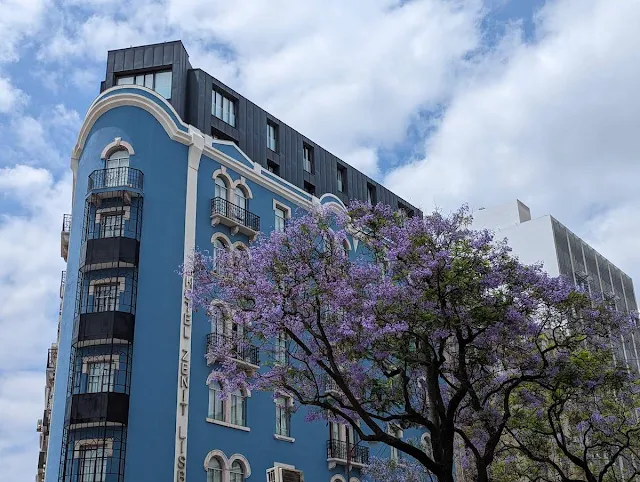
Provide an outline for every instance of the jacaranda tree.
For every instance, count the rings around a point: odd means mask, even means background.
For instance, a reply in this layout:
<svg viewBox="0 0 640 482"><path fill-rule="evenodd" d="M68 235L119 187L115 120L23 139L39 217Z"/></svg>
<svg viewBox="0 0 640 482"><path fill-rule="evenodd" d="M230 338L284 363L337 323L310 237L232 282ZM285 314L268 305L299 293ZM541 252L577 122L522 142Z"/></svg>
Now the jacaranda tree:
<svg viewBox="0 0 640 482"><path fill-rule="evenodd" d="M465 446L462 458L479 482L489 481L491 466L505 449L505 437L517 438L518 425L508 425L521 408L523 398L556 379L574 355L584 350L598 356L610 349L610 338L629 328L630 319L593 300L562 279L549 278L539 266L525 266L512 256L505 242L497 242L488 231L471 231L466 207L447 217L437 212L422 219L395 212L387 206L353 203L345 213L321 207L290 221L285 230L262 238L247 251L212 257L197 252L187 270L194 278L191 298L217 317L221 308L240 337L215 345L207 356L215 364L207 382L221 382L224 395L239 389L267 390L294 398L296 407L305 406L308 420L327 419L350 424L362 442L381 442L405 454L442 482L453 482L457 440ZM235 359L243 343L260 344L263 363L258 373L247 372ZM430 447L421 447L399 437L397 429L412 429L430 433Z"/></svg>

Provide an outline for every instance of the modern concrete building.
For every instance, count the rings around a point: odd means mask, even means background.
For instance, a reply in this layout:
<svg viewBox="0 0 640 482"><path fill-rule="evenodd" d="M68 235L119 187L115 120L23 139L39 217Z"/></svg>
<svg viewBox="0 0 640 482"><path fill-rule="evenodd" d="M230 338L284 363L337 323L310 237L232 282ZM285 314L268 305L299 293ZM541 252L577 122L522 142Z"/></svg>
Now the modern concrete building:
<svg viewBox="0 0 640 482"><path fill-rule="evenodd" d="M42 448L38 480L66 482L238 482L248 480L275 482L358 482L361 468L369 461L369 447L357 441L349 427L305 422L303 409L290 417L274 403L273 393L237 393L223 402L216 394L216 387L205 385L210 369L204 357L208 347L236 333L229 322L210 324L204 312L194 312L185 294L191 283L175 273L196 247L213 250L245 249L258 233L281 229L294 212L320 204L342 205L352 199L380 201L419 216L412 206L208 74L190 66L186 50L180 41L108 52L106 77L81 126L71 161L74 182L72 211L62 229L62 254L67 263L56 355L51 351L49 394L43 427L48 436ZM264 356L256 346L237 353L237 363L249 370L259 370Z"/></svg>
<svg viewBox="0 0 640 482"><path fill-rule="evenodd" d="M564 275L576 284L585 288L592 294L613 304L617 310L628 312L638 310L632 279L551 215L532 218L529 208L520 201L516 200L496 207L478 210L474 213L473 228L486 228L495 231L497 239L507 238L509 246L524 264L542 262L546 271L552 276ZM640 371L640 352L638 334L633 334L630 338L621 340L617 352L617 361L635 370Z"/></svg>

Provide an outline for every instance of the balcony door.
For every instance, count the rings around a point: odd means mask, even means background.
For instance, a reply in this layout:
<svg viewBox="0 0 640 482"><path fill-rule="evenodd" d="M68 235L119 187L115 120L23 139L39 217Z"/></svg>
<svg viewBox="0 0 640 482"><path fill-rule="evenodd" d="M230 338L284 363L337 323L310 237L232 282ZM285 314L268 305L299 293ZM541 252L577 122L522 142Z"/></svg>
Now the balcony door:
<svg viewBox="0 0 640 482"><path fill-rule="evenodd" d="M124 185L127 185L128 169L126 169L129 165L129 152L125 149L121 149L111 153L106 162L105 187L112 187Z"/></svg>

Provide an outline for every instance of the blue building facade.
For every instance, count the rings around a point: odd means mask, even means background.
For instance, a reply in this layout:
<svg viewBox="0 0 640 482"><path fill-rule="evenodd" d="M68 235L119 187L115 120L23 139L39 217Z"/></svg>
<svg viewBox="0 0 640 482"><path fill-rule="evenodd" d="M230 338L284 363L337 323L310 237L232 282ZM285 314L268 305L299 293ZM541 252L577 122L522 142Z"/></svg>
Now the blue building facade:
<svg viewBox="0 0 640 482"><path fill-rule="evenodd" d="M234 334L232 325L211 323L204 312L195 312L185 294L191 280L181 278L176 272L194 250L245 249L258 234L280 229L294 212L318 204L344 205L350 198L381 200L412 213L414 208L351 167L331 157L300 135L300 150L278 149L284 126L266 112L263 125L246 124L240 140L216 135L222 130L203 130L184 120L195 113L195 100L203 97L200 84L188 81L204 77L182 60L178 63L122 71L118 81L114 81L112 60L103 89L86 114L71 161L74 181L72 214L63 228L62 249L67 265L62 301L48 437L42 472L45 482L133 482L151 480L158 482L237 482L248 480L275 482L358 482L370 455L382 451L357 442L348 427L322 422L304 422L304 408L289 417L272 393L238 393L223 402L206 380L211 368L204 357L209 345ZM248 100L221 96L221 83L201 83L208 90L210 123L231 122L231 113L239 119ZM256 346L238 352L238 362L250 370L260 370L261 353ZM269 153L262 159L251 159L241 146L259 137ZM334 188L319 192L330 179L319 171L326 163L335 162L331 171ZM185 82L176 82L176 75L186 64ZM138 50L158 49L154 46L129 49L134 60ZM172 42L161 46L176 51L183 44ZM287 132L292 145L297 137Z"/></svg>

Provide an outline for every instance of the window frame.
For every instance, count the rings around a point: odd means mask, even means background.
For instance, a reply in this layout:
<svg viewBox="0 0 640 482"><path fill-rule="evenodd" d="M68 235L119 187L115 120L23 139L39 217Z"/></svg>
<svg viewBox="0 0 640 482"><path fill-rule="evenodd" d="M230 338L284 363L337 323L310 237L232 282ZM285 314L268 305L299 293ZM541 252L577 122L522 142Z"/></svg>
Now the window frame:
<svg viewBox="0 0 640 482"><path fill-rule="evenodd" d="M341 193L346 194L348 189L347 176L347 168L339 163L337 166L336 185L338 192Z"/></svg>
<svg viewBox="0 0 640 482"><path fill-rule="evenodd" d="M95 284L93 290L93 303L92 312L95 313L109 312L118 311L119 305L120 284L119 281L107 281L109 282L97 283ZM108 296L99 296L99 293L106 289L110 290ZM98 309L98 307L104 307L106 305L107 309ZM107 299L107 303L103 302Z"/></svg>
<svg viewBox="0 0 640 482"><path fill-rule="evenodd" d="M314 163L313 148L309 145L303 142L303 170L310 174L314 174Z"/></svg>
<svg viewBox="0 0 640 482"><path fill-rule="evenodd" d="M158 70L120 75L116 76L116 86L123 86L132 85L141 86L152 90L168 101L170 101L172 97L173 78L171 69ZM158 84L158 74L169 74L169 82L168 87L169 97L165 96L163 92L157 90ZM126 79L131 79L131 82L122 83ZM151 81L149 86L148 84L148 77Z"/></svg>
<svg viewBox="0 0 640 482"><path fill-rule="evenodd" d="M267 122L267 148L274 152L278 152L278 130L279 126L275 123L269 120Z"/></svg>
<svg viewBox="0 0 640 482"><path fill-rule="evenodd" d="M91 444L83 444L78 450L78 482L104 482L107 474L107 457L108 449L105 443L93 443ZM100 460L103 464L99 475L97 471ZM87 462L89 462L91 470L87 473L85 473ZM87 457L87 452L95 452L95 457Z"/></svg>
<svg viewBox="0 0 640 482"><path fill-rule="evenodd" d="M212 97L211 114L218 119L236 129L237 111L237 100L230 95L222 92L214 88L212 91Z"/></svg>
<svg viewBox="0 0 640 482"><path fill-rule="evenodd" d="M100 360L86 360L86 386L85 393L96 393L113 392L115 385L115 373L114 362L111 360L104 359ZM102 373L98 374L99 375L92 374L92 367L96 366L102 366ZM92 383L92 379L96 379L96 383Z"/></svg>

